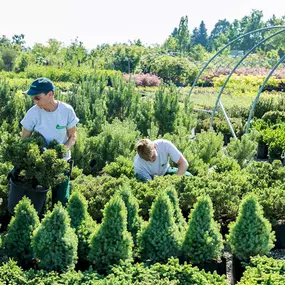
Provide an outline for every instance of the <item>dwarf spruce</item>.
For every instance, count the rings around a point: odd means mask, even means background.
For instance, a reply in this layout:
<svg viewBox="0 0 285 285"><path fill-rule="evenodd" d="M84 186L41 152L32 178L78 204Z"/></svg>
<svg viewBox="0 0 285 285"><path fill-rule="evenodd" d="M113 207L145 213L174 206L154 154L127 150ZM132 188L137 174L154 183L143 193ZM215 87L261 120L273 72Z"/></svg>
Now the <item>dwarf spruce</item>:
<svg viewBox="0 0 285 285"><path fill-rule="evenodd" d="M116 195L105 205L103 220L97 231L93 234L91 241L91 247L90 252L88 257L89 261L95 265L95 269L100 272L106 272L110 266L115 264L119 264L120 260L127 260L132 258L132 249L133 243L131 235L127 230L127 210L125 205L120 196Z"/></svg>
<svg viewBox="0 0 285 285"><path fill-rule="evenodd" d="M55 206L52 212L48 212L37 229L34 231L32 239L32 245L34 257L39 260L39 268L50 271L52 270L62 272L75 267L77 260L77 252L78 240L74 230L70 225L70 218L67 212L59 202Z"/></svg>
<svg viewBox="0 0 285 285"><path fill-rule="evenodd" d="M242 260L248 260L252 256L269 254L270 251L274 246L275 237L274 232L271 232L272 228L268 220L264 218L262 208L258 202L256 196L250 194L244 198L241 204L238 216L236 222L229 224L229 234L227 237L227 241L231 248L233 255Z"/></svg>
<svg viewBox="0 0 285 285"><path fill-rule="evenodd" d="M175 257L179 256L181 237L177 227L175 223L173 207L167 194L163 190L157 198L153 204L151 209L150 218L149 222L145 228L140 232L138 237L139 241L139 248L141 260L148 261L152 263L159 262L167 262L168 257Z"/></svg>
<svg viewBox="0 0 285 285"><path fill-rule="evenodd" d="M130 189L125 185L124 184L120 190L120 194L127 209L127 229L132 235L133 241L135 246L137 246L137 234L140 230L142 225L142 220L139 215L139 205L137 200L133 194L132 194Z"/></svg>
<svg viewBox="0 0 285 285"><path fill-rule="evenodd" d="M213 216L213 207L211 199L207 196L203 197L200 197L194 207L189 217L188 229L186 233L182 248L182 253L185 259L190 262L194 264L198 264L205 263L215 260L220 260L222 255L223 243L222 236L219 230L219 225L214 221Z"/></svg>
<svg viewBox="0 0 285 285"><path fill-rule="evenodd" d="M174 216L175 222L181 234L184 234L187 224L184 218L181 210L179 206L179 202L177 192L174 187L168 187L166 190L167 195L168 195L173 207L174 213L173 212Z"/></svg>
<svg viewBox="0 0 285 285"><path fill-rule="evenodd" d="M3 243L6 252L9 257L13 257L17 261L23 263L31 261L32 257L31 239L31 235L39 223L39 219L36 211L28 198L24 197L18 204L15 208L15 216L11 220L10 224L8 225L8 229L7 234L4 238Z"/></svg>
<svg viewBox="0 0 285 285"><path fill-rule="evenodd" d="M96 229L96 223L92 219L89 214L87 210L88 206L88 202L82 194L78 192L73 192L70 198L67 209L69 215L71 219L71 227L75 229L76 234L78 238L78 253L79 263L81 259L82 260L87 261L87 258L90 248L89 246L91 235Z"/></svg>

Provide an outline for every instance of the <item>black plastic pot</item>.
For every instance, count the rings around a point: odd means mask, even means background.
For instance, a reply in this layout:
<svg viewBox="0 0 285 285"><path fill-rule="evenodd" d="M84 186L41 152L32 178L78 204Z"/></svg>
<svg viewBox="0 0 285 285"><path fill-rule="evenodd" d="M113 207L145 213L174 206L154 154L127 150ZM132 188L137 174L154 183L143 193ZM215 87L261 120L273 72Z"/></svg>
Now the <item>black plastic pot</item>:
<svg viewBox="0 0 285 285"><path fill-rule="evenodd" d="M213 273L215 271L220 275L226 275L226 261L223 257L222 260L219 262L213 262L215 261L208 263L198 264L197 266L200 270L204 269L206 271L204 272L209 272Z"/></svg>
<svg viewBox="0 0 285 285"><path fill-rule="evenodd" d="M276 239L275 245L274 249L285 249L285 224L276 224L278 225L275 225L271 228L275 231Z"/></svg>
<svg viewBox="0 0 285 285"><path fill-rule="evenodd" d="M241 278L245 270L245 266L243 266L243 262L246 262L239 259L234 256L232 258L232 283L230 284L235 284L240 281Z"/></svg>
<svg viewBox="0 0 285 285"><path fill-rule="evenodd" d="M22 198L24 196L28 197L38 213L39 214L40 214L42 210L46 200L46 196L49 189L50 188L44 188L40 186L34 188L30 185L16 182L11 179L10 180L10 189L8 201L8 210L12 215L14 212L14 208Z"/></svg>
<svg viewBox="0 0 285 285"><path fill-rule="evenodd" d="M268 157L268 146L264 143L258 143L257 156L258 159L267 159Z"/></svg>

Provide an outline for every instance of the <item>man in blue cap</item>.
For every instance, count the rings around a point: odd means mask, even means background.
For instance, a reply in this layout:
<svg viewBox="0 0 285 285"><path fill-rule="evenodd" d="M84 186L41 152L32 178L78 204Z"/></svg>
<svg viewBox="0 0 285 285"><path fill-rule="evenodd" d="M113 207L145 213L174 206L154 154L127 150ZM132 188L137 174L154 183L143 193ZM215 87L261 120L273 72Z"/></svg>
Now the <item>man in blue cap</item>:
<svg viewBox="0 0 285 285"><path fill-rule="evenodd" d="M63 158L69 162L71 158L71 147L75 144L76 138L76 125L79 121L72 107L72 106L55 99L54 97L55 87L50 79L42 77L33 81L28 90L23 93L30 96L34 102L34 106L28 110L25 116L21 122L22 126L22 138L24 139L30 137L33 132L37 132L43 136L48 145L54 138L58 143L66 145L67 150L67 155ZM69 189L69 176L68 179L61 184L52 189L52 199L53 203L60 201L64 204L66 203L69 197L70 190Z"/></svg>

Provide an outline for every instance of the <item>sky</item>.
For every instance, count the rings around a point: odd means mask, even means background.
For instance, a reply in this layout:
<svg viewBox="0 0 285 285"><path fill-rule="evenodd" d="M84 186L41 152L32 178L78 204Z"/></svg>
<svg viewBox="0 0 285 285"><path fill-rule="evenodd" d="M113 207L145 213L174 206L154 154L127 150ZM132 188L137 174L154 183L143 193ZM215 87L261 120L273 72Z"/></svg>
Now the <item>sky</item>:
<svg viewBox="0 0 285 285"><path fill-rule="evenodd" d="M250 14L253 9L262 10L264 16L263 20L268 20L274 13L277 18L285 15L285 0L187 0L178 0L172 1L168 0L143 0L139 1L131 0L50 0L46 1L34 0L0 0L0 36L4 35L10 39L16 34L25 34L26 46L32 47L36 43L46 44L49 38L55 39L62 42L66 46L70 45L76 38L83 43L86 48L91 49L102 44L126 43L140 39L144 45L162 44L179 24L181 17L187 15L190 32L199 25L203 19L209 34L218 20L227 19L230 23L235 19L239 20L243 17Z"/></svg>

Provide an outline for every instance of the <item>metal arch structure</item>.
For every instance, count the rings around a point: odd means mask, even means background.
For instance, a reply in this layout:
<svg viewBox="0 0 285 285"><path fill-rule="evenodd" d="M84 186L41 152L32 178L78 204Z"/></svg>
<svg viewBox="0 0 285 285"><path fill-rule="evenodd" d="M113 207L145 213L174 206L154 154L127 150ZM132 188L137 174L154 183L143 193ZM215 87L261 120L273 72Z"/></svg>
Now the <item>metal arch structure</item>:
<svg viewBox="0 0 285 285"><path fill-rule="evenodd" d="M264 81L258 92L258 93L252 105L249 115L246 125L246 128L245 133L249 133L248 132L250 125L251 121L255 108L256 105L259 99L260 95L264 88L267 82L271 76L277 68L284 60L285 63L285 55L283 55L283 56L276 64L272 69Z"/></svg>
<svg viewBox="0 0 285 285"><path fill-rule="evenodd" d="M210 123L210 127L212 127L214 116L218 105L219 103L221 107L225 116L226 116L226 114L220 101L220 98L224 89L226 86L230 78L234 72L237 68L247 56L253 52L256 48L268 40L285 31L285 29L283 29L269 36L261 41L249 50L239 61L234 67L228 76L223 84L219 93L217 97L215 105L212 111L211 119ZM234 137L236 138L236 136L233 130L231 125L230 128ZM228 123L228 120L227 121Z"/></svg>
<svg viewBox="0 0 285 285"><path fill-rule="evenodd" d="M228 47L239 40L247 36L258 32L270 30L275 29L283 29L269 36L258 43L245 54L239 61L232 70L226 79L218 95L214 108L210 111L211 115L210 128L212 128L213 121L214 117L218 104L219 104L225 117L225 118L234 138L236 138L233 128L223 106L220 98L225 87L231 76L236 69L243 61L246 58L259 46L268 40L272 38L285 31L285 26L273 26L269 27L263 28L249 32L238 37L232 41L227 44L214 55L204 66L196 77L192 86L189 92L185 102L185 108L187 108L193 90L202 74L212 61ZM254 108L258 100L260 94L262 90L269 78L282 61L283 57L274 67L272 71L268 76L268 77L262 86L262 88L258 93L255 100ZM253 113L254 109L253 107L252 115ZM249 116L249 120L251 119Z"/></svg>

